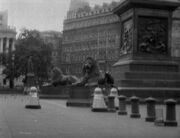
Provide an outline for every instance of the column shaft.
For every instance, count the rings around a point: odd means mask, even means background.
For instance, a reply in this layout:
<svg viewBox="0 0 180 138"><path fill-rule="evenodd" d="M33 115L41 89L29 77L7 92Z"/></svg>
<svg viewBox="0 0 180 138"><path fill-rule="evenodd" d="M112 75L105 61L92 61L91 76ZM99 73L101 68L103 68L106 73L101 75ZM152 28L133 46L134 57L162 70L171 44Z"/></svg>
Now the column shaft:
<svg viewBox="0 0 180 138"><path fill-rule="evenodd" d="M3 53L3 38L0 38L0 53Z"/></svg>
<svg viewBox="0 0 180 138"><path fill-rule="evenodd" d="M6 39L6 44L5 53L8 53L9 49L9 38Z"/></svg>
<svg viewBox="0 0 180 138"><path fill-rule="evenodd" d="M13 39L12 42L12 51L15 51L15 39Z"/></svg>

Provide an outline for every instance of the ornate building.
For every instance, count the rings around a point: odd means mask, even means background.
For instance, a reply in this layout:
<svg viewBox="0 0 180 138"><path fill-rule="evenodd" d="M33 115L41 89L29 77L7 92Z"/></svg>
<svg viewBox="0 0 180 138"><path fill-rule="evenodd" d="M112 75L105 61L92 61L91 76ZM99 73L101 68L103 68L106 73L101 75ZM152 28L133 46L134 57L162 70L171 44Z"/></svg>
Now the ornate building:
<svg viewBox="0 0 180 138"><path fill-rule="evenodd" d="M13 28L9 26L8 25L8 12L6 11L1 11L0 14L0 54L3 55L11 54L13 50L14 51L15 50L15 46L16 32L15 28ZM2 73L2 72L4 68L4 65L3 67L2 62L5 62L3 57L2 59L1 57L0 62L1 60L0 67L0 86L4 85L3 84L3 81L5 77Z"/></svg>
<svg viewBox="0 0 180 138"><path fill-rule="evenodd" d="M113 8L114 8L121 2L104 3L102 6L96 5L93 7L89 6L86 1L80 5L81 0L71 0L70 8L67 14L67 18L64 21L63 35L62 48L61 63L61 67L64 72L68 74L73 74L80 75L81 73L82 64L87 57L92 57L98 61L100 66L100 70L111 70L111 66L119 59L120 55L123 55L131 51L132 38L131 31L132 26L131 22L124 22L122 25L124 26L122 31L127 31L123 37L122 35L122 40L120 40L121 36L120 29L120 22L118 17L112 13ZM174 12L173 17L172 44L172 57L180 57L180 9ZM74 6L78 4L80 6Z"/></svg>
<svg viewBox="0 0 180 138"><path fill-rule="evenodd" d="M43 31L42 33L41 31L41 36L46 44L47 43L48 43L52 45L52 64L56 66L60 66L60 61L62 42L62 34L61 32L53 31Z"/></svg>
<svg viewBox="0 0 180 138"><path fill-rule="evenodd" d="M113 8L118 5L118 2L113 2L109 4L105 3L101 6L97 5L93 8L86 4L78 9L71 10L67 13L67 17L64 21L63 35L62 56L62 62L61 67L64 73L70 74L81 75L81 71L83 63L87 57L92 57L99 62L100 69L105 71L107 70L111 70L111 65L118 60L120 40L120 33L119 35L120 25L119 18L111 12Z"/></svg>

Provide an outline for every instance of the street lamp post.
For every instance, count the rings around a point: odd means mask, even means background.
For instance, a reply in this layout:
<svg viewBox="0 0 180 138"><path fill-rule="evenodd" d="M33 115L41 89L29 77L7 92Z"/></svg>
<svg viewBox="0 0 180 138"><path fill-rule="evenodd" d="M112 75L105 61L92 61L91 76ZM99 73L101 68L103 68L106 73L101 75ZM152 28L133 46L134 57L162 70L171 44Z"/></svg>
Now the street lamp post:
<svg viewBox="0 0 180 138"><path fill-rule="evenodd" d="M11 68L10 81L9 79L10 87L10 88L14 88L14 61L15 57L13 53L10 58L11 58L11 63L10 64Z"/></svg>

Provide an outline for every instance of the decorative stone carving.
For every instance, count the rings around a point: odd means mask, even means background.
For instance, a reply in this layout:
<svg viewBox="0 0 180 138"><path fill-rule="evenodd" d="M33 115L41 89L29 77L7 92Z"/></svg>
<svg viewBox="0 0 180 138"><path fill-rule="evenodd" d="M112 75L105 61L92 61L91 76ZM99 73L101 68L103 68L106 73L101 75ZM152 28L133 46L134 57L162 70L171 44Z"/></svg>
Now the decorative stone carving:
<svg viewBox="0 0 180 138"><path fill-rule="evenodd" d="M133 42L133 23L132 19L129 20L124 22L122 26L123 26L122 29L123 29L122 32L123 33L122 36L122 46L120 48L120 54L127 54L132 52Z"/></svg>
<svg viewBox="0 0 180 138"><path fill-rule="evenodd" d="M175 57L180 57L180 46L179 48L180 44L180 20L175 20L173 21L172 34L172 56Z"/></svg>
<svg viewBox="0 0 180 138"><path fill-rule="evenodd" d="M139 17L138 20L139 23L138 24L139 31L138 34L138 45L139 51L144 53L161 54L167 54L167 43L168 35L167 37L168 31L168 20L163 18L145 17Z"/></svg>

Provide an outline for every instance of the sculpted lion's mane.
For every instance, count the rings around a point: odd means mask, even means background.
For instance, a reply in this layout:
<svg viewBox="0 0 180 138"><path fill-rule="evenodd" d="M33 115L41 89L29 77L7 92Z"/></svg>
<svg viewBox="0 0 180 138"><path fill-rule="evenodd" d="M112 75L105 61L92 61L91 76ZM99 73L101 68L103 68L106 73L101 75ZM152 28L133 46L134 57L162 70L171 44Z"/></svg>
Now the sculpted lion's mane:
<svg viewBox="0 0 180 138"><path fill-rule="evenodd" d="M82 69L83 76L84 76L88 75L89 77L98 76L100 75L99 67L97 63L93 58L89 57L88 57L85 62Z"/></svg>
<svg viewBox="0 0 180 138"><path fill-rule="evenodd" d="M94 85L94 84L96 85L98 81L98 79L100 76L100 72L99 67L97 63L93 58L89 57L85 60L85 61L82 68L82 73L83 77L82 77L80 82L76 84L79 85Z"/></svg>

